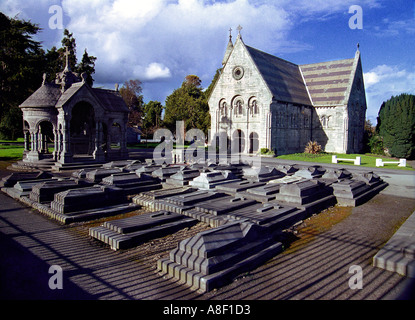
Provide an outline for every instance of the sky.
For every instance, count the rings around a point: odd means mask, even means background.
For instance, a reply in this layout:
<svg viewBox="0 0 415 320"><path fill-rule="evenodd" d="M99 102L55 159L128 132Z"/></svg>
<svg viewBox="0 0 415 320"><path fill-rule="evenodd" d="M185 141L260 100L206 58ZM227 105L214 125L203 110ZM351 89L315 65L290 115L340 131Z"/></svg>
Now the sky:
<svg viewBox="0 0 415 320"><path fill-rule="evenodd" d="M201 78L204 89L208 87L221 64L229 37L229 28L235 41L238 25L242 26L241 35L245 44L300 65L342 59L353 58L359 42L361 55L368 108L366 116L374 125L382 102L402 93L415 93L415 0L278 0L135 0L0 0L0 11L9 16L30 21L39 25L43 30L34 39L41 41L45 50L55 46L60 47L64 28L70 30L76 40L78 62L86 48L89 54L97 57L94 87L114 88L116 83L122 84L131 79L139 79L142 83L144 101L156 100L165 103L165 98L181 85L187 75L193 74Z"/></svg>

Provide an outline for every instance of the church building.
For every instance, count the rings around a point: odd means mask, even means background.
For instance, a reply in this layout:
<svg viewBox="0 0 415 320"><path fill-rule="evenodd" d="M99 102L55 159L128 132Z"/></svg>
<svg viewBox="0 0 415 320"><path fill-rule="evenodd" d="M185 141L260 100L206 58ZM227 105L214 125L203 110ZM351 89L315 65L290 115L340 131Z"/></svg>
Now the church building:
<svg viewBox="0 0 415 320"><path fill-rule="evenodd" d="M242 39L239 26L239 33L234 44L230 36L223 62L221 73L208 100L211 118L211 137L226 135L228 143L234 151L247 154L257 153L261 148L267 148L279 155L303 152L308 141L317 141L326 152L341 153L359 153L362 148L366 109L366 101L360 52L358 47L354 58L349 59L302 65L297 65L246 45Z"/></svg>

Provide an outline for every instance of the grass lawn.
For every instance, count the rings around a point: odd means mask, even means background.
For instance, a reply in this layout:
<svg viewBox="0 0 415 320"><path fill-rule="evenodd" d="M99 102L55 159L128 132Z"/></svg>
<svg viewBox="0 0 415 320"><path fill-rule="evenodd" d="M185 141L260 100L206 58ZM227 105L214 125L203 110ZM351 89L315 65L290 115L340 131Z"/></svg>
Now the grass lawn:
<svg viewBox="0 0 415 320"><path fill-rule="evenodd" d="M332 163L332 154L324 153L320 154L316 154L296 153L298 154L282 155L277 157L277 159L297 161L301 161L323 163ZM361 158L361 166L366 167L371 167L376 168L376 159L381 158L385 161L399 161L394 158L389 158L377 155L365 154L336 154L338 158L354 159L358 156L362 157ZM398 167L397 164L385 164L383 168L391 169L410 170L414 170L408 163L406 167ZM341 164L354 166L353 162L345 161L340 161L337 163Z"/></svg>
<svg viewBox="0 0 415 320"><path fill-rule="evenodd" d="M12 145L1 143L0 144L0 161L15 160L21 160L23 156L24 147L19 145Z"/></svg>

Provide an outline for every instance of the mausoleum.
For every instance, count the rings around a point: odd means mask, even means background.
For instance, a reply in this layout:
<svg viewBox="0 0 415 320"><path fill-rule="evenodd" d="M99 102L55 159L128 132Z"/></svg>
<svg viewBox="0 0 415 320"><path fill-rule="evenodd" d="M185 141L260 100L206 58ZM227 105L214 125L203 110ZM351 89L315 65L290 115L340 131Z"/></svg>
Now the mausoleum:
<svg viewBox="0 0 415 320"><path fill-rule="evenodd" d="M37 163L43 160L55 161L57 166L77 162L101 162L128 157L126 142L127 123L129 110L118 91L90 87L86 80L87 76L84 72L80 75L71 71L69 65L67 51L66 56L66 68L58 74L54 82L48 83L44 74L42 86L20 105L23 114L25 151L24 152L23 163Z"/></svg>
<svg viewBox="0 0 415 320"><path fill-rule="evenodd" d="M232 150L242 153L255 153L263 147L275 151L277 155L302 152L309 141L317 141L326 152L345 153L358 153L362 148L366 109L366 101L360 52L358 48L353 58L312 64L298 65L245 45L240 34L241 28L238 27L239 33L234 44L230 36L223 62L223 67L219 78L209 98L212 137L222 135L226 136L228 143L232 141Z"/></svg>

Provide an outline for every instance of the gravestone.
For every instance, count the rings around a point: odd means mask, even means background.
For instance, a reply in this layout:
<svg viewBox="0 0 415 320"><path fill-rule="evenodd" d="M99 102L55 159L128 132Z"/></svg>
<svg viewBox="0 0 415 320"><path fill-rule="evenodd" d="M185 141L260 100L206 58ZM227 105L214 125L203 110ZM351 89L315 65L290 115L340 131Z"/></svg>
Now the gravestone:
<svg viewBox="0 0 415 320"><path fill-rule="evenodd" d="M37 171L33 172L15 172L7 176L2 178L0 182L0 187L12 187L19 181L31 180L40 179L47 179L53 177L50 173L42 171Z"/></svg>
<svg viewBox="0 0 415 320"><path fill-rule="evenodd" d="M234 195L239 192L245 191L249 189L258 187L266 185L265 184L265 182L257 182L242 180L244 181L230 182L232 183L223 184L216 186L215 190L219 192L224 192L229 194Z"/></svg>
<svg viewBox="0 0 415 320"><path fill-rule="evenodd" d="M86 177L85 179L90 182L97 183L101 182L104 178L109 176L113 174L121 174L122 172L123 171L119 168L113 168L107 169L103 168L99 168L88 172L86 173Z"/></svg>
<svg viewBox="0 0 415 320"><path fill-rule="evenodd" d="M158 262L158 269L163 273L189 286L194 290L202 292L207 292L224 285L231 281L240 274L255 268L282 251L282 244L274 240L271 236L267 236L262 233L262 229L257 225L251 223L237 222L233 222L221 226L214 229L199 233L195 236L180 242L177 248L171 251L169 258L160 259Z"/></svg>
<svg viewBox="0 0 415 320"><path fill-rule="evenodd" d="M30 193L29 198L33 201L40 203L48 202L53 201L54 195L60 192L72 189L76 189L89 187L93 185L93 183L82 180L66 179L62 180L58 180L54 179L56 180L42 182L33 186L32 190Z"/></svg>
<svg viewBox="0 0 415 320"><path fill-rule="evenodd" d="M334 205L336 203L336 199L331 188L328 187L323 183L317 180L312 179L290 184L282 184L278 193L272 202L280 203L305 209L310 214L317 213L324 209Z"/></svg>
<svg viewBox="0 0 415 320"><path fill-rule="evenodd" d="M339 181L345 179L351 179L352 177L352 175L348 170L344 169L327 169L327 170L322 177L322 179L328 180Z"/></svg>
<svg viewBox="0 0 415 320"><path fill-rule="evenodd" d="M133 203L138 204L149 210L155 211L156 203L157 203L164 198L170 197L175 195L191 193L198 190L193 188L187 188L178 187L174 188L143 192L136 196L132 199Z"/></svg>
<svg viewBox="0 0 415 320"><path fill-rule="evenodd" d="M163 237L188 227L195 225L199 221L181 215L165 211L158 211L135 216L127 218L105 222L102 226L90 228L89 233L90 236L107 244L114 250L127 249L138 245L141 243L157 238Z"/></svg>
<svg viewBox="0 0 415 320"><path fill-rule="evenodd" d="M237 178L234 174L229 171L218 171L214 170L214 171L201 172L200 175L189 182L189 185L196 188L205 189L213 189L217 186L222 184L239 181L242 179Z"/></svg>
<svg viewBox="0 0 415 320"><path fill-rule="evenodd" d="M81 211L115 205L127 202L127 198L124 194L124 192L121 188L110 186L100 186L96 186L80 189L73 189L55 194L54 199L51 203L51 209L59 213L65 214L74 213Z"/></svg>
<svg viewBox="0 0 415 320"><path fill-rule="evenodd" d="M268 181L284 177L286 173L283 173L274 168L267 167L263 167L257 168L252 167L250 168L244 168L243 171L243 178L249 181L260 182L268 182Z"/></svg>
<svg viewBox="0 0 415 320"><path fill-rule="evenodd" d="M168 178L176 173L182 169L183 169L183 166L164 166L162 167L157 169L153 171L152 172L153 177L159 178L162 182L165 182L167 178Z"/></svg>
<svg viewBox="0 0 415 320"><path fill-rule="evenodd" d="M113 175L103 178L101 184L106 185L115 186L120 188L124 190L124 194L128 196L135 195L145 191L148 191L162 188L160 179L154 177L148 174L125 173L123 174L117 174Z"/></svg>
<svg viewBox="0 0 415 320"><path fill-rule="evenodd" d="M192 180L200 175L200 171L197 169L193 169L186 167L172 175L168 178L166 180L166 185L175 186L184 186L189 185L190 181L192 181Z"/></svg>
<svg viewBox="0 0 415 320"><path fill-rule="evenodd" d="M320 166L311 166L306 169L301 169L295 172L293 176L297 177L301 177L306 179L310 179L319 178L323 176L326 170Z"/></svg>

